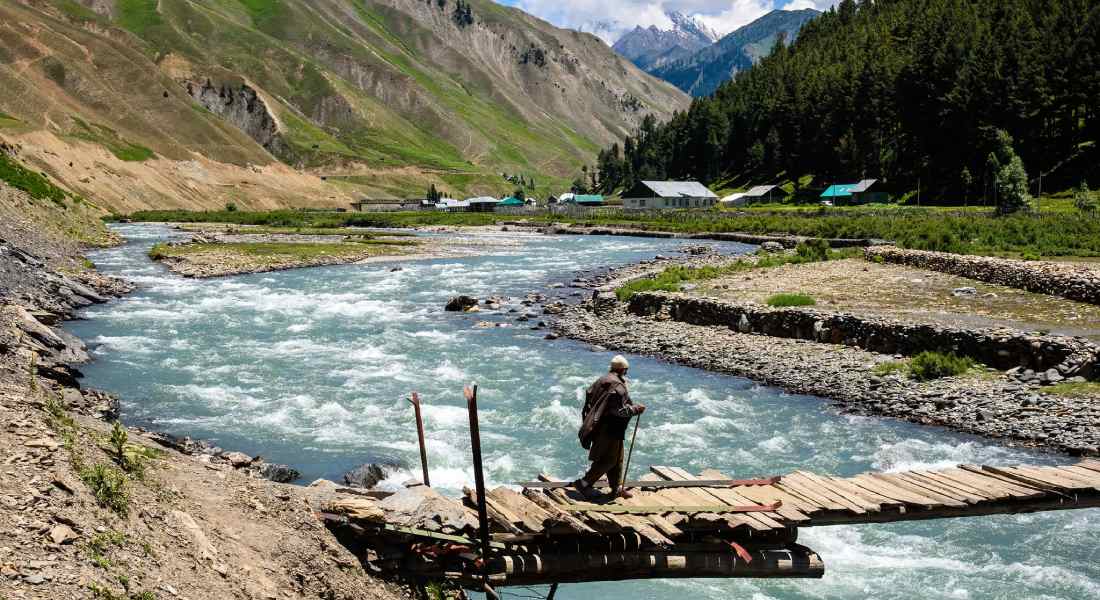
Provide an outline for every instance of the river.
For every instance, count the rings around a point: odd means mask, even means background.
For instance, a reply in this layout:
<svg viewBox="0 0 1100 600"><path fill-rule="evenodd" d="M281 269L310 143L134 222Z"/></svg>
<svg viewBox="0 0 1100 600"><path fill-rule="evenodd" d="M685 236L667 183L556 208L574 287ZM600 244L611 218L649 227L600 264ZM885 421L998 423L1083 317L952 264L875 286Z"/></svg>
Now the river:
<svg viewBox="0 0 1100 600"><path fill-rule="evenodd" d="M433 485L452 495L473 480L462 384L478 383L487 480L493 485L522 481L541 471L572 479L586 466L575 436L583 387L605 370L611 353L566 340L549 341L508 314L445 314L443 304L454 294L521 296L571 279L580 270L623 264L676 251L682 241L620 237L509 235L519 242L481 257L405 262L397 272L388 264L334 266L205 280L182 279L149 260L145 253L154 242L180 234L163 225L119 225L126 245L89 254L101 271L135 281L138 290L123 299L88 309L66 327L91 345L95 362L84 367L84 384L120 395L125 422L199 438L299 468L306 483L318 477L335 479L354 466L385 457L419 465L412 411L405 399L415 389L422 397ZM824 580L682 580L564 585L558 599L742 598L753 599L868 598L977 600L1040 598L1075 600L1100 598L1100 508L1084 511L801 530L799 541L819 552L827 566ZM712 467L737 476L776 475L798 468L843 476L865 471L944 467L960 463L1067 463L1069 458L1005 447L975 437L893 421L840 414L821 399L788 394L747 381L631 355L632 396L650 407L641 423L632 470L637 477L643 465L672 464L695 470ZM386 481L391 486L412 475L410 470ZM505 597L522 597L528 591L505 589ZM478 328L479 320L513 326ZM749 247L728 244L724 252L746 251Z"/></svg>

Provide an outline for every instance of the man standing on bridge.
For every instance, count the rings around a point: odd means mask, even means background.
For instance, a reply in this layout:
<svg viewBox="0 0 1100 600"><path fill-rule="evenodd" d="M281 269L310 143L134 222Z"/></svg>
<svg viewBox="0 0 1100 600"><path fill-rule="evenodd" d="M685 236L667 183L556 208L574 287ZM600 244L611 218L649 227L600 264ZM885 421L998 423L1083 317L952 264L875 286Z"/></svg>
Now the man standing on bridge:
<svg viewBox="0 0 1100 600"><path fill-rule="evenodd" d="M612 358L609 373L601 377L588 388L582 414L582 424L578 434L583 448L589 449L589 460L593 462L587 473L580 479L573 482L573 486L586 498L593 499L599 495L593 486L606 473L611 490L610 497L631 498L632 494L623 487L623 469L625 433L631 418L644 412L646 406L633 403L629 396L626 379L629 364L622 355Z"/></svg>

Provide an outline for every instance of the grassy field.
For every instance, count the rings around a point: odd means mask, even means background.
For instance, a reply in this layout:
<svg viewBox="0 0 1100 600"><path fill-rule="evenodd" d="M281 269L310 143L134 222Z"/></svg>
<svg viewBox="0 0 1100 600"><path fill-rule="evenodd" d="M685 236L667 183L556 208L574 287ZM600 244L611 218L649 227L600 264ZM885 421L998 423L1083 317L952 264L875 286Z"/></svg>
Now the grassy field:
<svg viewBox="0 0 1100 600"><path fill-rule="evenodd" d="M887 240L906 248L973 254L1035 258L1058 257L1100 257L1100 220L1076 212L1056 211L999 217L983 212L970 213L933 208L907 208L878 211L861 206L861 210L847 209L778 212L758 211L736 213L706 211L626 212L580 218L561 215L540 214L524 217L534 221L561 221L603 226L618 226L685 233L736 232L759 234L787 234L828 238L869 238ZM313 213L288 210L268 212L216 212L148 211L132 214L130 218L137 221L217 222L296 227L405 227L421 225L486 225L512 217L487 213L404 212L382 213Z"/></svg>
<svg viewBox="0 0 1100 600"><path fill-rule="evenodd" d="M291 243L277 242L196 244L169 245L157 243L149 252L149 256L155 260L171 257L184 257L211 253L230 254L257 258L261 263L266 259L283 260L287 259L306 260L329 256L350 256L362 254L369 245L378 245L380 255L388 248L405 244L372 241L368 243L363 242L353 243Z"/></svg>
<svg viewBox="0 0 1100 600"><path fill-rule="evenodd" d="M646 291L661 291L676 292L682 290L682 285L689 282L709 280L745 271L775 267L790 264L799 264L848 258L858 253L858 249L831 250L821 244L805 243L799 245L794 254L777 254L760 256L753 260L740 260L721 266L686 267L680 266L669 267L654 277L634 280L618 288L616 294L620 300L627 301L636 293ZM799 304L787 304L784 306L794 306ZM788 301L793 298L783 298Z"/></svg>

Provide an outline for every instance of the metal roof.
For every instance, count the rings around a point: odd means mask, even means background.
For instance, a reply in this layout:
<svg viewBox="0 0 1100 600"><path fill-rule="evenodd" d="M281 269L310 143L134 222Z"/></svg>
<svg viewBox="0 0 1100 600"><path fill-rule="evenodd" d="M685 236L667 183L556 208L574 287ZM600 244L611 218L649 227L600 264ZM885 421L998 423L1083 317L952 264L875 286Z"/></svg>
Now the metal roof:
<svg viewBox="0 0 1100 600"><path fill-rule="evenodd" d="M472 197L467 199L466 202L471 203L498 203L501 201L496 198L484 196L482 197Z"/></svg>
<svg viewBox="0 0 1100 600"><path fill-rule="evenodd" d="M575 194L572 201L578 204L602 204L604 199L602 195L584 194Z"/></svg>
<svg viewBox="0 0 1100 600"><path fill-rule="evenodd" d="M826 189L821 195L822 198L851 197L852 189L859 184L835 184Z"/></svg>
<svg viewBox="0 0 1100 600"><path fill-rule="evenodd" d="M756 186L750 189L744 193L744 196L749 197L761 197L766 195L778 186L774 185L764 185L760 186Z"/></svg>
<svg viewBox="0 0 1100 600"><path fill-rule="evenodd" d="M865 179L854 185L849 191L852 193L860 193L865 192L877 182L877 179Z"/></svg>
<svg viewBox="0 0 1100 600"><path fill-rule="evenodd" d="M506 198L499 202L499 206L520 206L524 205L524 201L511 196Z"/></svg>
<svg viewBox="0 0 1100 600"><path fill-rule="evenodd" d="M684 197L713 198L717 198L717 195L708 188L697 181L641 181L640 183L654 192L656 196L668 198Z"/></svg>

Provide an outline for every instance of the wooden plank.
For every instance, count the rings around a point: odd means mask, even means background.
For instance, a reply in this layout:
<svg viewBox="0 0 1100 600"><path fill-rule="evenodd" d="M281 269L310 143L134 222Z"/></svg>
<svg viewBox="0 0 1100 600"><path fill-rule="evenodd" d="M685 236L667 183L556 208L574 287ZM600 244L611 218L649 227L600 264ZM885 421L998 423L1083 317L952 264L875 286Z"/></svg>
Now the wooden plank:
<svg viewBox="0 0 1100 600"><path fill-rule="evenodd" d="M1094 471L1100 472L1100 460L1084 459L1077 464L1077 466Z"/></svg>
<svg viewBox="0 0 1100 600"><path fill-rule="evenodd" d="M1010 477L996 472L988 468L984 469L980 466L974 465L959 465L961 470L978 478L993 479L1000 485L1008 489L1012 497L1022 499L1030 499L1040 497L1051 492L1043 486L1037 483L1033 485L1022 481L1017 478Z"/></svg>
<svg viewBox="0 0 1100 600"><path fill-rule="evenodd" d="M668 490L662 490L660 495L676 494L684 505L691 504L706 505L709 501L710 505L723 504L716 499L698 490L691 488L676 488ZM725 523L729 528L733 529L743 525L759 531L770 531L772 527L748 515L731 514L726 517L716 517ZM656 466L651 466L650 471L667 480L682 480L681 476L666 467ZM708 513L694 514L692 518L707 518Z"/></svg>
<svg viewBox="0 0 1100 600"><path fill-rule="evenodd" d="M1009 478L1016 483L1029 486L1045 492L1052 491L1061 492L1078 490L1077 483L1047 472L1025 467L996 467L982 466L982 473Z"/></svg>
<svg viewBox="0 0 1100 600"><path fill-rule="evenodd" d="M480 542L472 538L461 536L441 533L420 529L390 524L385 524L382 529L394 532L417 537L423 537L443 541L448 541L465 545L476 547ZM505 549L509 546L499 542L490 542L490 547L500 549Z"/></svg>
<svg viewBox="0 0 1100 600"><path fill-rule="evenodd" d="M621 530L619 523L607 515L595 514L590 515L580 515L579 517L586 521L587 525L603 533L610 531L612 532ZM559 504L559 508L573 504L574 500L570 496L566 489L552 489L547 491L547 496ZM539 474L539 480L554 481L556 480L545 474ZM571 493L575 494L580 495L576 492Z"/></svg>
<svg viewBox="0 0 1100 600"><path fill-rule="evenodd" d="M539 490L524 490L523 495L533 503L539 506L552 516L556 523L560 523L580 534L594 534L597 532L579 519L565 511L561 511L550 498L546 494Z"/></svg>
<svg viewBox="0 0 1100 600"><path fill-rule="evenodd" d="M852 485L842 478L826 477L807 472L799 471L798 475L815 484L817 488L823 490L832 498L837 500L851 511L857 514L863 514L869 511L881 511L881 502L889 502L890 500L883 497L880 502L874 498L868 498L866 492L862 492L858 487Z"/></svg>
<svg viewBox="0 0 1100 600"><path fill-rule="evenodd" d="M865 512L863 508L845 499L838 494L823 486L817 481L807 476L805 472L796 471L784 477L782 485L795 490L818 503L828 510L845 510L859 514Z"/></svg>
<svg viewBox="0 0 1100 600"><path fill-rule="evenodd" d="M663 515L659 514L647 515L648 521L659 531L666 536L673 538L678 538L682 536L684 532ZM628 506L643 506L647 504L647 500L648 492L636 491L633 498L621 498L617 501Z"/></svg>
<svg viewBox="0 0 1100 600"><path fill-rule="evenodd" d="M848 479L855 485L867 489L910 505L919 506L926 509L936 508L943 505L934 499L899 487L881 479L874 478L868 474L861 474Z"/></svg>
<svg viewBox="0 0 1100 600"><path fill-rule="evenodd" d="M1075 489L1100 491L1100 477L1094 479L1089 475L1083 475L1075 471L1070 467L1039 467L1038 470L1058 477L1063 478L1077 486Z"/></svg>
<svg viewBox="0 0 1100 600"><path fill-rule="evenodd" d="M972 505L985 500L981 497L963 492L956 488L951 488L928 479L922 478L914 473L906 472L893 474L910 484L951 498L958 501Z"/></svg>
<svg viewBox="0 0 1100 600"><path fill-rule="evenodd" d="M623 485L628 488L665 488L688 487L724 487L761 486L772 485L780 480L778 476L768 478L748 479L712 478L687 481L657 480L628 480ZM515 485L533 489L540 488L562 488L571 486L571 482L552 482L534 481L532 482L522 482ZM602 478L595 485L605 487L609 486L606 478Z"/></svg>
<svg viewBox="0 0 1100 600"><path fill-rule="evenodd" d="M491 521L508 533L518 534L525 533L525 531L513 523L519 518L506 510L503 512L486 496L486 511ZM463 490L467 500L476 506L476 492L469 488L464 488Z"/></svg>
<svg viewBox="0 0 1100 600"><path fill-rule="evenodd" d="M776 510L771 506L754 505L750 506L718 505L711 504L703 505L648 505L634 506L622 504L576 504L562 509L572 512L593 512L620 515L644 515L670 513L674 512L686 514L706 513L713 514L746 514L761 513ZM785 528L785 526L777 522L774 528L779 529Z"/></svg>
<svg viewBox="0 0 1100 600"><path fill-rule="evenodd" d="M545 524L550 516L539 507L514 491L503 487L498 488L487 492L487 499L502 507L507 509L520 518L520 524L530 532L539 533L545 529Z"/></svg>
<svg viewBox="0 0 1100 600"><path fill-rule="evenodd" d="M885 508L899 506L898 501L868 491L853 484L845 478L837 477L821 477L826 480L834 490L843 495L848 500L859 505L869 513L881 513Z"/></svg>
<svg viewBox="0 0 1100 600"><path fill-rule="evenodd" d="M1060 468L1060 470L1069 472L1077 475L1091 482L1095 489L1095 486L1100 486L1100 472L1094 471L1075 465L1065 466Z"/></svg>
<svg viewBox="0 0 1100 600"><path fill-rule="evenodd" d="M733 489L725 489L703 488L701 491L723 503L736 507L759 506L755 501L742 495ZM781 502L770 505L771 509L767 511L754 512L749 516L774 529L786 528L786 524L776 520L781 517L774 511L781 506ZM694 480L700 478L681 468L673 467L673 471L686 480Z"/></svg>
<svg viewBox="0 0 1100 600"><path fill-rule="evenodd" d="M810 517L800 510L801 500L792 496L773 486L747 486L736 489L739 494L761 504L769 504L779 501L783 504L775 511L782 517L788 521L795 523L809 521ZM701 477L721 477L721 473L711 470L706 470L701 473Z"/></svg>
<svg viewBox="0 0 1100 600"><path fill-rule="evenodd" d="M1010 497L1006 492L997 493L981 487L947 477L941 473L934 471L914 471L914 475L931 480L938 483L942 483L946 487L950 487L975 496L981 497L986 500L995 500Z"/></svg>
<svg viewBox="0 0 1100 600"><path fill-rule="evenodd" d="M788 492L799 496L814 504L818 507L818 511L829 511L846 510L846 507L838 501L833 499L825 492L819 489L810 482L805 481L803 478L787 475L777 487Z"/></svg>
<svg viewBox="0 0 1100 600"><path fill-rule="evenodd" d="M1030 495L1032 491L1026 491L1001 478L975 473L959 468L947 469L938 472L942 477L958 481L975 487L980 490L986 490L997 496L994 500L1003 500L1008 498L1023 497Z"/></svg>
<svg viewBox="0 0 1100 600"><path fill-rule="evenodd" d="M886 474L882 473L872 473L868 476L887 483L897 488L908 491L917 495L929 498L945 506L960 508L967 506L967 503L950 495L944 494L926 487L914 484L900 477L895 473Z"/></svg>

